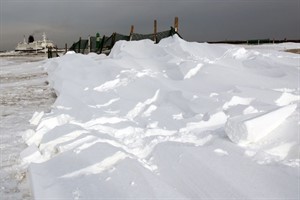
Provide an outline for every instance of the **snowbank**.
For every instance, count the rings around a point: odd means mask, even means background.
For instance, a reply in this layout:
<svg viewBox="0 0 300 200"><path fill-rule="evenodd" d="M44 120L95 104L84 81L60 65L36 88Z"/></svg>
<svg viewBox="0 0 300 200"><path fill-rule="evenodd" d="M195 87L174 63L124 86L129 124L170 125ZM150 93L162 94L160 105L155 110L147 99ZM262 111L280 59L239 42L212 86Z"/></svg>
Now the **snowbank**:
<svg viewBox="0 0 300 200"><path fill-rule="evenodd" d="M296 153L299 142L293 143L297 137L297 118L300 112L296 108L299 91L297 71L299 56L270 49L268 56L260 50L247 49L239 46L221 44L217 45L187 42L176 36L162 40L159 44L154 44L149 40L127 42L123 41L117 42L109 56L92 54L87 55L69 54L50 60L43 66L49 74L49 82L56 92L58 97L50 113L36 113L30 122L37 125L35 132L28 131L24 138L30 147L22 154L26 162L31 162L29 169L35 199L50 198L136 198L245 198L295 198L297 189L296 171L293 167L282 170L279 166L270 167L257 165L273 162L277 162L290 166L298 166L299 161ZM234 142L246 141L257 142L263 135L267 145L257 143L255 146L238 147L227 138L224 129ZM279 108L278 105L288 105L291 101L295 105ZM279 149L285 149L285 154L278 154ZM248 113L252 114L256 117L250 120ZM255 190L251 189L253 185L259 185Z"/></svg>

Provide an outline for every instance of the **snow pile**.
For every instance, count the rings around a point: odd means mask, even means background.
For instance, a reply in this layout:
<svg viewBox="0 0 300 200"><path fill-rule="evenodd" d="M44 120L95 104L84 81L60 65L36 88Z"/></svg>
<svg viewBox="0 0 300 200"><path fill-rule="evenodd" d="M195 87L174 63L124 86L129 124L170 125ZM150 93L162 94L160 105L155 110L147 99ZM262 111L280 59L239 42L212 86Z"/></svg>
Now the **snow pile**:
<svg viewBox="0 0 300 200"><path fill-rule="evenodd" d="M121 41L117 42L109 56L92 54L82 55L69 53L60 58L51 59L44 65L49 75L49 82L56 92L58 97L50 113L36 113L30 122L37 125L35 132L29 131L23 136L30 147L21 154L25 162L31 163L29 169L35 198L71 198L75 199L100 198L249 198L293 198L297 196L297 170L290 166L299 167L299 141L297 142L299 90L297 71L299 67L299 55L269 49L266 55L263 50L255 50L224 44L218 45L191 43L174 36L163 40L158 45L149 40L125 42ZM268 164L280 162L285 168L257 164ZM240 147L230 141L229 138L235 142L248 145ZM255 170L258 174L248 174Z"/></svg>

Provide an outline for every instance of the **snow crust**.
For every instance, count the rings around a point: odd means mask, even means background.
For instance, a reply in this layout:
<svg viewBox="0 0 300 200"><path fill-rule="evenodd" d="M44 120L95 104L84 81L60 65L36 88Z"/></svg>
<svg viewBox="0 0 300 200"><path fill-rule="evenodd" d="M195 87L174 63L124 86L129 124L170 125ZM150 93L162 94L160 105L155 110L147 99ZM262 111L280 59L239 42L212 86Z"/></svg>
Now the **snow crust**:
<svg viewBox="0 0 300 200"><path fill-rule="evenodd" d="M298 193L299 143L298 135L299 103L299 87L298 82L299 55L279 51L277 45L256 49L231 45L188 42L176 36L161 40L158 45L149 40L135 41L118 41L109 56L92 54L84 55L69 53L59 58L51 59L43 66L48 73L49 83L55 90L58 97L50 113L36 113L30 122L37 124L35 133L28 131L24 138L29 146L23 153L24 162L30 162L29 171L32 184L33 194L36 199L54 198L67 199L84 199L101 198L106 199L143 198L154 199L227 198L244 199L267 198L297 198ZM292 47L296 44L285 44Z"/></svg>

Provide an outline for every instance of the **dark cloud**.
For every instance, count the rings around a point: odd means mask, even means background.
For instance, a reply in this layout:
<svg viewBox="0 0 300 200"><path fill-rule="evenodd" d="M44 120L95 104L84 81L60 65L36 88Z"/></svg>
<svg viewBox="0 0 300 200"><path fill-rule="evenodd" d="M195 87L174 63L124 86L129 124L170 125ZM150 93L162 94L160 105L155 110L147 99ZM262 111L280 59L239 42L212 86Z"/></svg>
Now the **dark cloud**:
<svg viewBox="0 0 300 200"><path fill-rule="evenodd" d="M135 25L135 32L146 33L152 32L154 19L158 19L158 26L159 30L166 30L173 25L174 16L179 16L180 24L179 31L186 40L195 41L207 41L231 39L273 38L280 39L286 38L295 39L300 39L300 17L299 13L300 7L300 0L108 0L100 1L64 0L60 1L56 0L0 0L1 5L0 7L1 11L0 18L1 22L0 33L1 50L8 49L13 49L17 43L22 40L24 35L35 33L37 38L42 36L38 34L45 31L49 38L53 40L61 47L66 43L70 44L75 41L80 37L87 37L98 32L102 34L109 35L113 32L128 34L131 25Z"/></svg>

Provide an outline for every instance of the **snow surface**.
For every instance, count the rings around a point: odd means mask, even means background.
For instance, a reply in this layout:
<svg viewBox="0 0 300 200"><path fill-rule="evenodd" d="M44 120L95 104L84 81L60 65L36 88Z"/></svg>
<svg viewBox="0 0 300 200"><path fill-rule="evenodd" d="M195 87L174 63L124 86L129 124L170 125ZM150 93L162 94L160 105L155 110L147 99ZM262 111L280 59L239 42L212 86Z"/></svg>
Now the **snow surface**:
<svg viewBox="0 0 300 200"><path fill-rule="evenodd" d="M163 40L156 44L149 40L125 42L121 41L117 42L109 56L92 54L86 55L68 53L64 56L50 60L43 66L49 75L48 80L58 96L50 113L35 113L30 122L37 127L24 133L23 137L29 146L22 154L24 163L28 163L28 168L33 194L36 199L125 199L141 198L146 199L218 199L299 199L299 55L280 51L285 48L299 48L299 44L287 43L286 44L248 47L222 44L212 44L187 42L175 36Z"/></svg>

